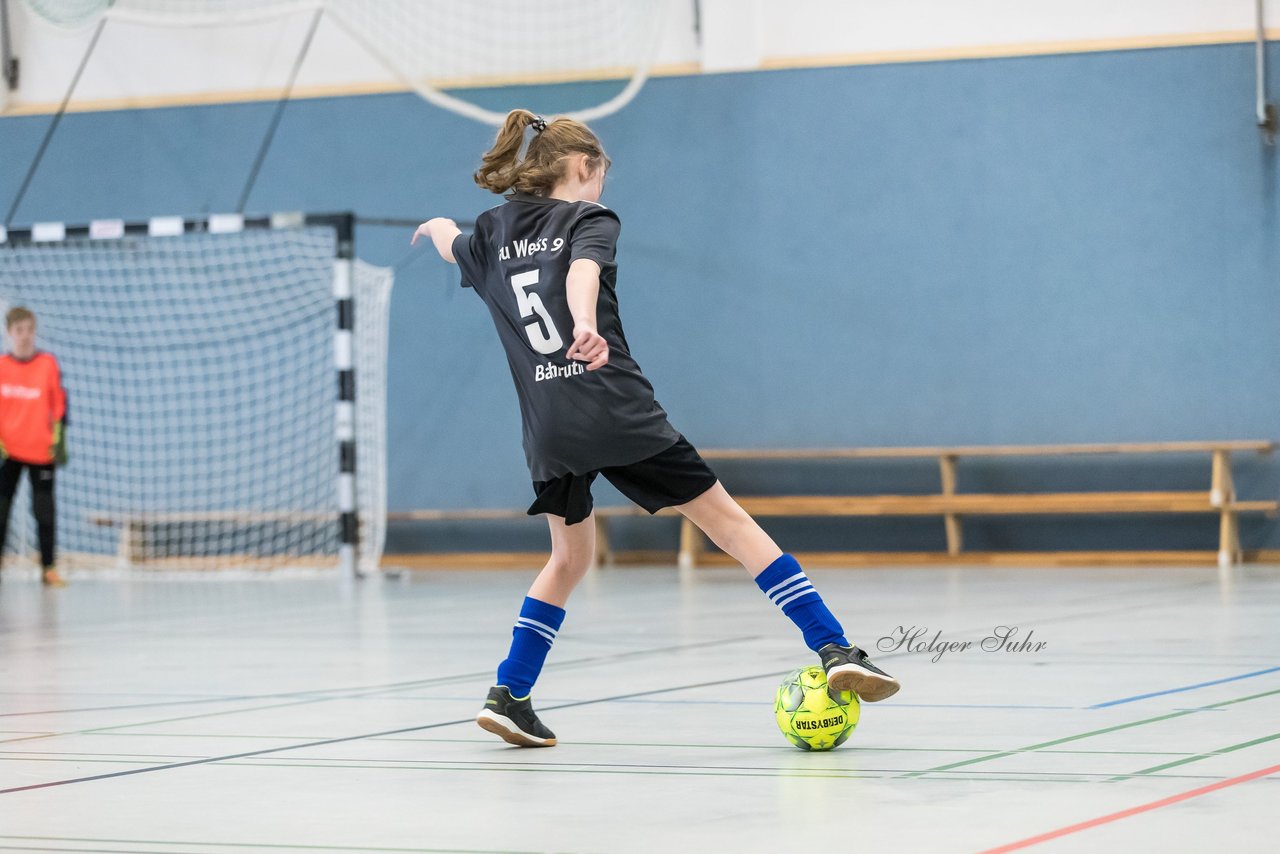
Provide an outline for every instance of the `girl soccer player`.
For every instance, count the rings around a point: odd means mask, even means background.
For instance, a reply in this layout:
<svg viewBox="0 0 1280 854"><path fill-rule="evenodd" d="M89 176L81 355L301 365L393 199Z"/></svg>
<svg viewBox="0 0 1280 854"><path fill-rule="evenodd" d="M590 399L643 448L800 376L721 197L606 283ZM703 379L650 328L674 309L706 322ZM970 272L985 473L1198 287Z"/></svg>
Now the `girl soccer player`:
<svg viewBox="0 0 1280 854"><path fill-rule="evenodd" d="M25 307L15 307L6 314L6 330L11 342L12 351L0 357L0 468L0 550L6 537L12 500L24 467L28 473L41 557L42 581L46 586L63 587L65 583L55 568L55 524L54 479L55 466L66 462L63 431L66 408L66 394L62 386L58 362L52 354L36 349L36 317Z"/></svg>
<svg viewBox="0 0 1280 854"><path fill-rule="evenodd" d="M591 484L599 474L649 513L674 506L751 573L760 589L796 624L809 648L817 652L833 689L855 691L864 702L876 702L897 693L900 683L870 662L865 652L847 641L841 627L792 555L786 554L730 496L691 444L674 428L630 353L619 317L615 247L621 223L615 213L598 203L610 163L596 135L584 124L564 117L549 122L527 111L510 112L474 178L478 185L508 199L479 216L472 235L463 234L451 219L434 218L419 226L410 242L429 237L442 258L461 267L463 286L471 287L487 305L508 359L521 406L524 447L536 497L528 512L547 515L553 545L550 558L533 583L518 615L509 652L476 720L480 726L519 746L553 746L557 739L534 714L529 695L564 619L568 597L588 569L595 549Z"/></svg>

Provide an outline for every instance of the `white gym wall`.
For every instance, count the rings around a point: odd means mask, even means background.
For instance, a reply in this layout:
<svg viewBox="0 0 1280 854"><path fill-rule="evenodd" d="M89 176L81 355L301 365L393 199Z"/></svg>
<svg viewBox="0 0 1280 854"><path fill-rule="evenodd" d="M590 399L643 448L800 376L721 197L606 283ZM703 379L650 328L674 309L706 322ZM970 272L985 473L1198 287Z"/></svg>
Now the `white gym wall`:
<svg viewBox="0 0 1280 854"><path fill-rule="evenodd" d="M831 0L668 0L670 12L654 70L656 75L749 70L761 68L1102 49L1253 40L1255 4L1250 0ZM304 39L312 14L304 8L280 18L214 28L147 26L113 20L105 30L77 90L73 110L276 97ZM48 111L60 101L94 31L92 24L71 31L34 16L20 0L9 0L15 52L21 61L21 82L3 110L9 114ZM322 20L295 88L295 96L391 91L402 89L382 65L330 20ZM1271 3L1267 26L1280 28L1280 3Z"/></svg>

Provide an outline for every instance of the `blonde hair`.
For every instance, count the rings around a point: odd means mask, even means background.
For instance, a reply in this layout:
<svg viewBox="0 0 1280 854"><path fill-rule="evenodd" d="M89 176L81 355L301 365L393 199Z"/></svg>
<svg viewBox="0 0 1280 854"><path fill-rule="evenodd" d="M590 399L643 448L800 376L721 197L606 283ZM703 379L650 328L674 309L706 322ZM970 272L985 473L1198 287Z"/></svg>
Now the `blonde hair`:
<svg viewBox="0 0 1280 854"><path fill-rule="evenodd" d="M35 321L35 314L26 308L21 306L10 308L5 317L6 329L10 329L17 323L26 320Z"/></svg>
<svg viewBox="0 0 1280 854"><path fill-rule="evenodd" d="M586 125L573 119L561 117L549 122L527 110L517 109L509 113L491 148L483 157L481 166L474 175L475 182L484 189L500 194L513 190L538 195L547 195L566 174L568 156L575 154L586 154L588 166L593 170L601 166L607 169L610 163L598 138ZM535 131L523 158L519 157L526 131L531 126Z"/></svg>

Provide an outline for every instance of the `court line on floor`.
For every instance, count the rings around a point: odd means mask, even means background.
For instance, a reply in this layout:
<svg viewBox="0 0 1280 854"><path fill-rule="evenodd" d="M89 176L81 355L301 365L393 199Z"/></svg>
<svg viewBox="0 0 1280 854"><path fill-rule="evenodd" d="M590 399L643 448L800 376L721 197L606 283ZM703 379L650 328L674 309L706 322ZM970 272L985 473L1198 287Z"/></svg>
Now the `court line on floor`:
<svg viewBox="0 0 1280 854"><path fill-rule="evenodd" d="M389 683L392 687L361 691L353 696L313 697L295 702L221 711L211 713L81 730L31 735L10 739L0 739L0 744L24 742L71 735L100 734L115 730L227 715L323 702L339 699L352 699L378 693L384 690L390 691L465 678L474 678L469 674L461 676L438 677L430 680L419 680L397 683ZM605 659L613 660L622 657L682 650L701 646L722 644L728 641L718 640L607 655L595 656L550 664L547 669L562 669ZM1115 611L1117 606L1082 613L1060 615L1046 620L1050 622L1067 621ZM880 655L881 659L902 657L910 653L891 653ZM1176 585L1173 592L1181 592L1182 587L1195 586L1203 582L1195 582L1190 585ZM758 634L730 640L742 640L759 639ZM616 699L623 700L642 695L625 695ZM321 692L317 691L284 696L298 696ZM550 707L544 710L569 707L562 705ZM342 689L330 689L335 693ZM488 674L484 670L479 675Z"/></svg>
<svg viewBox="0 0 1280 854"><path fill-rule="evenodd" d="M68 759L83 757L114 758L121 761L152 759L189 759L202 758L201 754L168 754L85 751L26 751L0 750L0 761L19 760L29 757L64 757ZM777 751L778 744L681 743L574 741L570 743L576 747L611 747L670 749L760 750ZM1045 749L1042 753L1073 755L1192 757L1203 755L1190 751L1078 750L1061 750ZM866 746L858 745L850 749L860 753L888 752L961 753L984 754L994 751L989 748ZM403 738L369 739L375 741L411 743L472 744L495 744L489 737L477 738ZM274 737L266 736L221 736L251 739ZM185 734L180 737L202 737ZM310 735L307 739L320 738Z"/></svg>
<svg viewBox="0 0 1280 854"><path fill-rule="evenodd" d="M1117 775L1106 782L1117 782L1126 780L1194 762L1227 754L1239 750L1280 739L1280 732L1236 744L1143 769L1129 774Z"/></svg>
<svg viewBox="0 0 1280 854"><path fill-rule="evenodd" d="M959 709L988 710L992 709L1011 710L1083 710L1085 707L1059 706L978 704L914 703L894 703L878 707L882 709L895 708ZM719 700L667 700L634 699L618 701L626 703L666 705L744 705L759 706L761 702L750 700L731 701Z"/></svg>
<svg viewBox="0 0 1280 854"><path fill-rule="evenodd" d="M1278 764L1140 805L1060 828L1000 846L984 850L981 854L1001 854L1029 847L1139 814L1175 804L1216 791L1272 775L1280 772L1280 764Z"/></svg>
<svg viewBox="0 0 1280 854"><path fill-rule="evenodd" d="M227 762L228 767L263 767L277 770L322 768L356 770L523 773L666 776L671 778L698 776L707 776L782 779L894 779L901 771L884 769L783 769L741 770L730 768L717 769L690 765L687 770L675 770L680 767L609 765L598 767L566 767L535 764L527 765L486 766L443 763L439 765L398 766L319 763L296 763L244 762ZM1097 783L1105 774L1057 774L1050 772L992 771L953 775L933 781L1068 783ZM1155 775L1153 779L1221 780L1215 774L1191 775Z"/></svg>
<svg viewBox="0 0 1280 854"><path fill-rule="evenodd" d="M984 756L908 773L904 777L912 778L939 771L946 771L956 768L1035 751L1044 748L1118 731L1181 717L1197 713L1199 709L1173 712L1162 715L1103 728L1010 750L997 752ZM1270 696L1280 695L1280 688L1269 691L1208 705L1203 708L1218 708Z"/></svg>
<svg viewBox="0 0 1280 854"><path fill-rule="evenodd" d="M272 754L286 751L422 731L473 722L472 716L462 719L358 735L341 737L221 756L103 774L0 789L0 795L139 774ZM666 688L545 707L543 712L560 709L693 689L773 677L777 676L777 670L768 673L730 679ZM1068 621L1120 610L1127 611L1130 606L1114 606L1078 614L1068 614L1039 621L1040 623ZM903 776L917 776L935 771L940 771L1014 753L1022 751L1012 751L1002 754L994 754L986 758L981 758L911 773ZM125 728L126 724L110 728L63 733L65 735L91 734L97 731ZM251 710L227 710L229 711L171 720L185 720L194 717L209 717ZM880 656L881 659L901 657L910 653L903 652L898 654L890 653ZM1045 746L1072 740L1074 737L1039 745ZM1178 585L1177 588L1198 586L1204 581L1187 585ZM8 739L9 743L33 739ZM297 705L302 703L282 704L266 708L277 708L281 705ZM145 722L128 726L143 726ZM318 700L307 700L306 702L321 702ZM618 656L599 656L601 658ZM40 738L52 736L36 736Z"/></svg>
<svg viewBox="0 0 1280 854"><path fill-rule="evenodd" d="M1164 690L1147 693L1100 703L1087 707L1091 709L1101 709L1129 703L1151 698L1190 691L1205 687L1237 681L1280 671L1280 666L1276 666L1265 669L1229 677Z"/></svg>
<svg viewBox="0 0 1280 854"><path fill-rule="evenodd" d="M410 683L389 683L395 687L377 688L349 695L337 694L333 696L314 697L283 703L224 710L206 713L87 729L28 735L15 738L0 739L0 744L11 744L74 735L100 734L115 730L245 713L348 699L364 699L386 691L402 690L409 687L423 687L423 683L442 684L489 675L492 671L486 670L469 674L444 676ZM585 657L556 663L553 667L568 668L604 660L615 661L623 658L659 654L754 639L759 636L745 636L736 638L721 639L600 656Z"/></svg>
<svg viewBox="0 0 1280 854"><path fill-rule="evenodd" d="M433 770L459 767L498 770L527 770L572 772L581 769L660 769L676 772L699 770L777 772L784 775L798 769L777 765L758 766L691 764L670 762L552 761L541 759L526 762L513 759L378 759L316 756L309 758L272 757L265 761L226 760L228 766L256 766L283 769L302 768L372 769L395 770ZM0 757L0 761L87 763L124 765L150 765L159 757L143 755L125 758L116 755L69 754L64 755ZM1003 771L953 772L1004 776L1016 774L1034 778L1057 777L1084 778L1106 778L1112 772L1064 771L1022 771ZM845 773L872 773L885 776L902 774L903 768L887 768L826 766L817 770ZM1220 779L1222 775L1208 774L1170 775L1156 774L1149 775L1163 778ZM764 749L778 757L795 758L793 752L779 744ZM852 762L862 757L855 750L844 754L841 759ZM202 759L198 756L172 756L173 759ZM1168 763L1170 767L1184 763Z"/></svg>
<svg viewBox="0 0 1280 854"><path fill-rule="evenodd" d="M289 751L422 731L474 722L474 715L461 719L363 734L352 735L238 753L101 774L0 789L0 795L139 774L209 764L272 754ZM774 677L777 671L767 673L665 688L582 701L546 707L543 712L554 710L603 703L633 697L694 689Z"/></svg>
<svg viewBox="0 0 1280 854"><path fill-rule="evenodd" d="M219 756L124 770L23 786L0 789L0 795L135 775L222 762L233 763L239 760L271 755L294 750L318 747L441 728L473 722L472 716L462 719L373 733L341 737ZM633 697L696 689L772 677L777 673L766 673L696 684L670 687L635 693L575 702L546 707L545 711L605 703ZM944 771L993 758L995 754L935 768L930 771ZM1035 780L1024 776L1029 772L1005 772L1009 775L1024 775L1021 780ZM900 775L908 777L930 772L926 771ZM514 770L538 770L537 766ZM952 775L944 779L958 779ZM826 776L850 776L846 774Z"/></svg>
<svg viewBox="0 0 1280 854"><path fill-rule="evenodd" d="M0 850L43 852L65 852L69 854L140 854L137 850L131 849L109 848L50 847L23 845L0 845ZM153 851L150 854L176 854L176 852Z"/></svg>
<svg viewBox="0 0 1280 854"><path fill-rule="evenodd" d="M351 696L317 699L349 699L375 695L381 693L487 676L492 672L492 667L482 671L375 685L345 688L313 689L291 692L248 695L211 696L202 698L82 708L0 713L0 718L172 706L297 697L311 697L315 695L354 692ZM545 669L567 668L604 660L616 660L644 655L686 650L727 643L737 643L759 639L759 634L732 638L711 640L671 646L627 651L583 657L549 664Z"/></svg>
<svg viewBox="0 0 1280 854"><path fill-rule="evenodd" d="M902 776L902 769L846 768L830 768L807 771L799 769L757 767L688 765L599 763L541 763L469 762L457 760L351 760L286 760L281 762L228 760L224 764L228 767L259 767L277 770L315 769L446 772L453 771L532 772L574 774L639 774L655 776L731 776L777 778L828 778L893 779ZM932 778L938 781L1010 781L1050 783L1103 782L1109 772L1041 772L1021 770L1013 771L944 772L948 776ZM14 758L18 761L54 761L127 765L148 764L141 760L43 759ZM1153 774L1147 778L1165 780L1221 780L1220 774ZM769 748L776 752L781 748Z"/></svg>
<svg viewBox="0 0 1280 854"><path fill-rule="evenodd" d="M372 847L354 848L347 846L304 844L209 842L166 840L162 841L127 839L44 836L0 835L0 840L9 840L146 845L150 846L171 845L216 848L250 848L292 850L385 852L392 854L537 854L537 852L507 849L417 848L387 847ZM53 850L75 850L71 849L48 849Z"/></svg>
<svg viewBox="0 0 1280 854"><path fill-rule="evenodd" d="M669 773L673 776L703 772L751 772L755 776L811 776L810 771L831 774L860 776L873 775L884 780L903 773L899 768L848 767L835 766L807 769L777 765L753 766L664 763L565 761L567 762L446 759L388 760L316 758L312 759L269 759L265 761L229 761L227 766L253 766L279 769L304 768L367 769L398 771L461 770L532 771L571 773L627 773L633 769ZM947 772L947 779L977 780L1011 776L1052 782L1056 780L1098 782L1097 778L1107 778L1111 772L1059 771L995 771ZM1151 774L1154 779L1189 779L1218 780L1223 778L1221 774ZM796 757L793 749L779 744L772 752L792 760Z"/></svg>
<svg viewBox="0 0 1280 854"><path fill-rule="evenodd" d="M361 686L354 688L316 689L276 694L229 696L138 704L29 712L0 713L0 717L66 713L204 703L226 702L251 699L265 699L351 691L375 693L384 690L389 691L432 684L442 680L470 678L490 672L484 671L474 674L466 674L422 680L412 680L376 686ZM671 651L727 642L718 640L678 646L594 656L569 661L548 663L547 670L576 666L589 662L655 652ZM1114 612L1129 610L1129 606L1108 606L1107 608L1074 614L1065 614L1034 621L1041 624L1065 621ZM1205 585L1211 582L1198 580L1176 584L1162 591L1168 593L1182 593L1187 589ZM734 641L760 639L759 634L729 640ZM1076 602L1090 601L1090 597L1071 601ZM74 731L66 734L80 734Z"/></svg>

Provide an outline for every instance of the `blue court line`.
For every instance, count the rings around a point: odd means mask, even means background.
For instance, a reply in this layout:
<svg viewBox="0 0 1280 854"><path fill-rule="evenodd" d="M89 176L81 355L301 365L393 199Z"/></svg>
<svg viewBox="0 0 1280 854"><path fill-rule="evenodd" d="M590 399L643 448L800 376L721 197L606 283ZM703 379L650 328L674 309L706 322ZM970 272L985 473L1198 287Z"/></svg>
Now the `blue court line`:
<svg viewBox="0 0 1280 854"><path fill-rule="evenodd" d="M891 702L877 707L881 709L894 708L987 709L1054 710L1077 710L1084 707L1066 706L1017 705L983 704L936 704ZM757 706L761 704L761 700L740 701L718 700L696 700L674 699L663 700L651 699L627 699L618 702L626 703L676 705L734 705Z"/></svg>
<svg viewBox="0 0 1280 854"><path fill-rule="evenodd" d="M1166 690L1148 693L1110 701L1086 707L1090 709L1100 709L1165 695L1184 692L1210 686L1232 682L1280 671L1279 666L1253 672Z"/></svg>
<svg viewBox="0 0 1280 854"><path fill-rule="evenodd" d="M1083 707L1054 705L991 704L980 704L908 703L895 702L884 706L885 709L890 706L905 708L936 708L999 709L1048 710L1076 710Z"/></svg>

